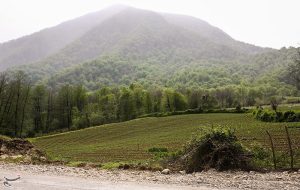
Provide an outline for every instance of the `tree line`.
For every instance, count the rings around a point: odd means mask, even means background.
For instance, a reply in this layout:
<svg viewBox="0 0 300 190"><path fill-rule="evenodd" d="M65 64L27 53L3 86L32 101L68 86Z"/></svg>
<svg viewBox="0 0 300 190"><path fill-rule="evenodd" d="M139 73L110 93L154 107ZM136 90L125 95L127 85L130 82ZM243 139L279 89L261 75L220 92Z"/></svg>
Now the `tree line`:
<svg viewBox="0 0 300 190"><path fill-rule="evenodd" d="M8 75L3 72L0 76L0 133L6 135L14 137L30 137L55 131L64 131L78 129L107 123L124 121L133 119L151 113L161 113L181 111L189 109L200 109L205 110L219 108L252 106L267 101L271 93L269 89L265 90L260 88L251 88L244 86L234 86L220 87L213 89L177 89L161 87L144 88L142 85L134 83L128 86L118 87L103 87L91 92L81 85L74 86L66 84L60 87L54 89L43 85L32 85L26 74L19 72L12 75Z"/></svg>

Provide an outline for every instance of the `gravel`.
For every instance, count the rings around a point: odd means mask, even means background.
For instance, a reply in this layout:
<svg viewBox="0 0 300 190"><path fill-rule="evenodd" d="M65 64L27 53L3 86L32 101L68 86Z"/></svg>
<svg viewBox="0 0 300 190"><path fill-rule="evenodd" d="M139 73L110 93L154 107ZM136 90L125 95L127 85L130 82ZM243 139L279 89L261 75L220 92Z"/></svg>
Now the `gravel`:
<svg viewBox="0 0 300 190"><path fill-rule="evenodd" d="M282 189L291 190L300 190L300 171L296 172L278 172L260 173L252 171L248 172L234 171L236 172L219 172L212 170L190 174L185 174L184 172L172 173L165 175L160 172L141 171L131 170L106 170L94 168L79 168L63 166L49 165L26 165L6 163L0 163L0 170L31 173L35 175L43 174L49 176L55 176L78 177L82 179L91 179L101 181L109 181L113 183L122 182L135 182L151 184L159 184L178 185L192 187L196 187L203 186L215 189L268 189L272 190L277 189L284 190Z"/></svg>

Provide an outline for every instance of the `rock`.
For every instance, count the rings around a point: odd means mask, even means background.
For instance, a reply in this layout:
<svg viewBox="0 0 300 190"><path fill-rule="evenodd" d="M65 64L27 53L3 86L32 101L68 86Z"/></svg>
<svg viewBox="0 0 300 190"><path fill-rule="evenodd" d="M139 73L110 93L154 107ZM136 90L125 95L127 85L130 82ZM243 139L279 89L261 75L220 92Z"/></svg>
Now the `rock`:
<svg viewBox="0 0 300 190"><path fill-rule="evenodd" d="M179 173L183 175L187 173L184 171L179 171Z"/></svg>
<svg viewBox="0 0 300 190"><path fill-rule="evenodd" d="M26 155L23 160L25 164L26 163L31 163L32 162L32 158L28 155Z"/></svg>
<svg viewBox="0 0 300 190"><path fill-rule="evenodd" d="M24 157L21 155L14 155L10 157L13 159L18 159Z"/></svg>
<svg viewBox="0 0 300 190"><path fill-rule="evenodd" d="M40 161L45 162L47 161L47 158L45 156L41 156L40 159Z"/></svg>
<svg viewBox="0 0 300 190"><path fill-rule="evenodd" d="M170 170L168 169L164 169L164 171L163 169L161 173L166 175L170 174Z"/></svg>
<svg viewBox="0 0 300 190"><path fill-rule="evenodd" d="M2 143L2 145L0 151L0 152L4 153L8 152L7 151L6 145Z"/></svg>
<svg viewBox="0 0 300 190"><path fill-rule="evenodd" d="M287 175L288 173L288 171L284 171L283 173L282 171L282 174Z"/></svg>
<svg viewBox="0 0 300 190"><path fill-rule="evenodd" d="M255 174L255 171L250 171L249 174L253 174L251 175Z"/></svg>
<svg viewBox="0 0 300 190"><path fill-rule="evenodd" d="M5 159L9 157L7 154L4 154L0 156L1 159Z"/></svg>

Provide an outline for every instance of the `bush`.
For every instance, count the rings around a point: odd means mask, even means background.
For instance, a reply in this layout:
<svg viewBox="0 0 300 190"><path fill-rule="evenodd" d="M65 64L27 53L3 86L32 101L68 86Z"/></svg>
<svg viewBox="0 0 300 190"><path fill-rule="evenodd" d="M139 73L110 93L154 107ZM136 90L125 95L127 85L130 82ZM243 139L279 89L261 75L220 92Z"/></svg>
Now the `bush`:
<svg viewBox="0 0 300 190"><path fill-rule="evenodd" d="M155 147L148 149L148 152L152 152L150 153L157 152L168 152L168 149L166 148L160 148Z"/></svg>
<svg viewBox="0 0 300 190"><path fill-rule="evenodd" d="M300 112L296 113L296 118L295 122L300 122Z"/></svg>
<svg viewBox="0 0 300 190"><path fill-rule="evenodd" d="M275 117L276 122L283 122L284 120L283 113L281 112L276 112L276 119Z"/></svg>
<svg viewBox="0 0 300 190"><path fill-rule="evenodd" d="M80 117L79 117L73 120L73 125L75 129L82 129L88 127L89 127L89 123L86 117L82 116Z"/></svg>
<svg viewBox="0 0 300 190"><path fill-rule="evenodd" d="M260 145L255 145L255 146L251 148L251 152L253 155L252 162L256 169L259 169L271 166L274 164L271 162L272 158L272 154L268 148L263 147L259 144Z"/></svg>
<svg viewBox="0 0 300 190"><path fill-rule="evenodd" d="M284 120L288 121L286 120L291 120L291 118L293 118L295 114L295 112L293 111L286 111L283 116L284 118Z"/></svg>
<svg viewBox="0 0 300 190"><path fill-rule="evenodd" d="M250 156L242 147L237 141L237 138L232 131L228 130L212 130L211 132L199 138L193 138L185 147L182 153L175 162L181 166L187 173L195 172L205 170L210 168L214 168L219 171L234 169L242 169L249 170Z"/></svg>
<svg viewBox="0 0 300 190"><path fill-rule="evenodd" d="M197 114L204 113L202 114L209 113L245 113L249 110L244 108L240 109L214 109L204 110L200 107L201 108L192 109L188 109L184 111L180 111L166 112L158 112L147 114L146 114L139 116L139 118L152 117L163 117L175 115L180 115L193 114Z"/></svg>
<svg viewBox="0 0 300 190"><path fill-rule="evenodd" d="M91 114L89 120L90 118L90 124L91 126L95 126L104 124L104 118L102 114L97 113L93 113Z"/></svg>
<svg viewBox="0 0 300 190"><path fill-rule="evenodd" d="M253 111L253 115L254 115L256 119L266 122L296 122L300 121L300 113L295 113L294 111L278 112L279 111L275 112L269 111L267 110L260 109Z"/></svg>

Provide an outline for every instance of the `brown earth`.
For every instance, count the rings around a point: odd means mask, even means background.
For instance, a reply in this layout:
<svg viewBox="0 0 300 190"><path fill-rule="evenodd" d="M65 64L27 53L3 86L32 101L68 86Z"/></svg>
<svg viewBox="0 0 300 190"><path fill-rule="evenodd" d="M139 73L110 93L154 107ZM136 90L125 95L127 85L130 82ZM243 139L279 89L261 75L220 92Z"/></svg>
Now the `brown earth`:
<svg viewBox="0 0 300 190"><path fill-rule="evenodd" d="M39 150L35 148L33 144L31 144L28 140L20 139L0 139L0 159L3 160L8 160L12 161L15 160L19 162L29 163L33 163L46 162L47 160L45 154L43 153Z"/></svg>

